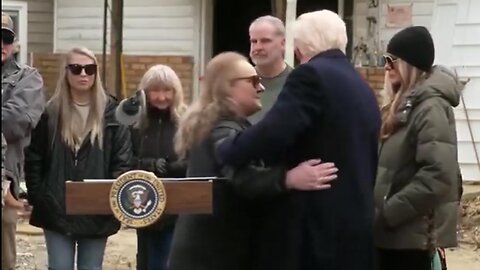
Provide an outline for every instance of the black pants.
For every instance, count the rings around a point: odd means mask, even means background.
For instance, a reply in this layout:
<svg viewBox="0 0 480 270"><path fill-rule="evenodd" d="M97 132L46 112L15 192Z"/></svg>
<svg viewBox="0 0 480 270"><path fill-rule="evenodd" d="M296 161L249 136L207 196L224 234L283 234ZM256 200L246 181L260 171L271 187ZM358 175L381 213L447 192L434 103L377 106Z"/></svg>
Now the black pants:
<svg viewBox="0 0 480 270"><path fill-rule="evenodd" d="M423 250L400 250L382 249L378 249L378 270L432 270L431 261L431 256L429 251Z"/></svg>
<svg viewBox="0 0 480 270"><path fill-rule="evenodd" d="M144 230L137 230L137 253L136 257L137 265L137 270L148 270L148 266L147 249L147 239L145 239L149 236L146 234Z"/></svg>

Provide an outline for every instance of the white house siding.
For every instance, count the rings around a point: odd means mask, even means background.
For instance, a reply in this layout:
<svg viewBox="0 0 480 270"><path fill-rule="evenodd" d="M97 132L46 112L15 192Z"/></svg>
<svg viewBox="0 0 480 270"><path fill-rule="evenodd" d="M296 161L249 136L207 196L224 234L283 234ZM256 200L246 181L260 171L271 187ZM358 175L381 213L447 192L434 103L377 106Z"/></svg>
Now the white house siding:
<svg viewBox="0 0 480 270"><path fill-rule="evenodd" d="M432 22L432 34L434 38L436 46L436 62L450 66L457 71L459 75L465 79L470 78L470 81L463 92L465 103L460 105L455 111L457 120L458 150L462 173L465 180L480 181L480 168L476 161L474 142L479 156L480 154L480 122L480 12L480 1L464 0L437 0L435 4L434 15ZM469 128L465 111L466 107L470 122L470 128ZM470 129L473 134L473 140L470 133Z"/></svg>
<svg viewBox="0 0 480 270"><path fill-rule="evenodd" d="M412 3L412 21L414 25L421 25L429 28L435 41L436 53L436 63L448 66L456 70L463 79L471 78L463 93L470 125L469 127L463 103L455 111L457 122L458 150L459 160L464 180L473 181L480 181L480 169L477 163L474 147L474 142L479 156L480 156L480 45L480 1L474 0L379 0L379 6L376 13L378 20L376 27L376 37L386 45L390 39L399 29L393 29L385 27L385 16L387 12L387 5L407 4ZM355 45L361 37L366 37L368 24L366 18L368 11L369 0L356 0L354 8L354 39ZM473 140L471 135L470 130L473 134Z"/></svg>
<svg viewBox="0 0 480 270"><path fill-rule="evenodd" d="M433 13L435 0L378 0L379 5L376 9L373 9L373 14L377 15L377 23L375 26L375 32L376 38L379 42L379 47L383 43L385 46L394 34L401 30L401 28L386 28L386 17L388 5L397 5L412 4L412 23L415 25L421 25L430 29ZM367 40L368 22L366 18L369 13L369 6L370 0L354 0L354 42L355 44L360 40L360 36Z"/></svg>
<svg viewBox="0 0 480 270"><path fill-rule="evenodd" d="M124 54L147 55L187 55L194 56L198 54L198 46L200 23L201 1L195 0L124 0L123 43ZM103 0L56 0L56 30L56 52L63 52L77 45L83 45L97 52L102 52L103 36ZM108 12L108 26L107 49L110 43L110 12Z"/></svg>
<svg viewBox="0 0 480 270"><path fill-rule="evenodd" d="M21 1L15 0L8 2L15 3L27 3L27 15L28 19L27 26L28 30L27 31L27 52L51 52L53 49L53 32L54 10L54 0L23 0Z"/></svg>
<svg viewBox="0 0 480 270"><path fill-rule="evenodd" d="M54 0L27 0L28 6L28 52L51 52L53 49L53 38L54 4Z"/></svg>

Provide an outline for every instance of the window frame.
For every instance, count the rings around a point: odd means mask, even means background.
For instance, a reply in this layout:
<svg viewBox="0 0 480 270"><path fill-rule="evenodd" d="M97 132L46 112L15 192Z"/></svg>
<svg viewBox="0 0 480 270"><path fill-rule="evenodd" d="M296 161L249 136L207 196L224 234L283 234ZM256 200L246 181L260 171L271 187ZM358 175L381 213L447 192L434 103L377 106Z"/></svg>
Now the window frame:
<svg viewBox="0 0 480 270"><path fill-rule="evenodd" d="M15 26L16 38L19 43L20 47L20 51L18 52L18 56L17 60L19 63L26 64L28 61L28 2L10 1L2 1L2 12L8 13L17 13L17 21L18 25Z"/></svg>

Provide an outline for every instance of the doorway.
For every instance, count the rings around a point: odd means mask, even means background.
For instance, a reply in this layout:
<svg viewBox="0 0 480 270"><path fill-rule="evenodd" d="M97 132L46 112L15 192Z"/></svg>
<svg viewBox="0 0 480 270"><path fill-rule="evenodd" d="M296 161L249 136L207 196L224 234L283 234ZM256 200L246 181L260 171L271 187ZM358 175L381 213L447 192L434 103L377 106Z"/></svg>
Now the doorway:
<svg viewBox="0 0 480 270"><path fill-rule="evenodd" d="M208 59L223 51L236 51L248 57L250 46L248 31L249 26L252 21L258 17L265 15L274 15L273 8L276 0L243 0L239 1L217 0L210 0L206 3L213 3L213 9L210 14L213 14L212 19L213 23L212 28L212 42L207 48L210 52L206 53ZM343 4L343 15L347 30L348 41L346 53L349 58L351 58L352 52L353 30L353 0L297 0L297 16L303 13L324 9L328 9L338 13L339 4Z"/></svg>
<svg viewBox="0 0 480 270"><path fill-rule="evenodd" d="M326 9L336 12L338 12L338 1L336 0L297 0L297 8L296 13L297 17L303 13Z"/></svg>
<svg viewBox="0 0 480 270"><path fill-rule="evenodd" d="M273 14L271 0L244 0L238 1L218 0L214 0L213 13L213 48L212 57L224 51L235 51L240 53L247 57L249 56L250 45L249 38L248 29L252 21L258 17Z"/></svg>

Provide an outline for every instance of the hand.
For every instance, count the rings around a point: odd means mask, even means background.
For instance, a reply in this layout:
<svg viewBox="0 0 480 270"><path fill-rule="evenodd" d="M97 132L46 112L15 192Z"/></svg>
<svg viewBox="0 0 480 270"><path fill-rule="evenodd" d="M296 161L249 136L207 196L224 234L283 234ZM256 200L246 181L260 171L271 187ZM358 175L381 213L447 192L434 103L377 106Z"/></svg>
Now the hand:
<svg viewBox="0 0 480 270"><path fill-rule="evenodd" d="M139 163L138 167L143 170L149 171L155 173L163 174L167 172L167 166L168 164L166 160L162 158L158 159L154 158L141 158L143 159L139 159Z"/></svg>
<svg viewBox="0 0 480 270"><path fill-rule="evenodd" d="M21 218L27 218L31 215L32 207L26 199L20 199L19 202L21 203L21 207L19 207L18 212L18 216Z"/></svg>
<svg viewBox="0 0 480 270"><path fill-rule="evenodd" d="M321 190L330 188L331 186L329 183L337 178L338 169L336 168L334 163L321 163L321 160L317 159L314 159L303 162L296 167L292 169L287 172L286 183L287 188L306 191L311 190Z"/></svg>
<svg viewBox="0 0 480 270"><path fill-rule="evenodd" d="M13 196L9 190L8 190L5 196L4 200L5 206L9 207L10 208L16 209L18 210L23 209L24 205L23 203L18 200Z"/></svg>
<svg viewBox="0 0 480 270"><path fill-rule="evenodd" d="M10 192L8 192L5 198L5 206L14 209L18 211L18 213L19 217L24 218L29 217L31 213L32 207L31 207L26 199L20 199L18 200L14 198Z"/></svg>
<svg viewBox="0 0 480 270"><path fill-rule="evenodd" d="M155 171L160 174L165 174L167 171L167 166L168 164L166 160L162 158L158 159L156 159L154 165Z"/></svg>

